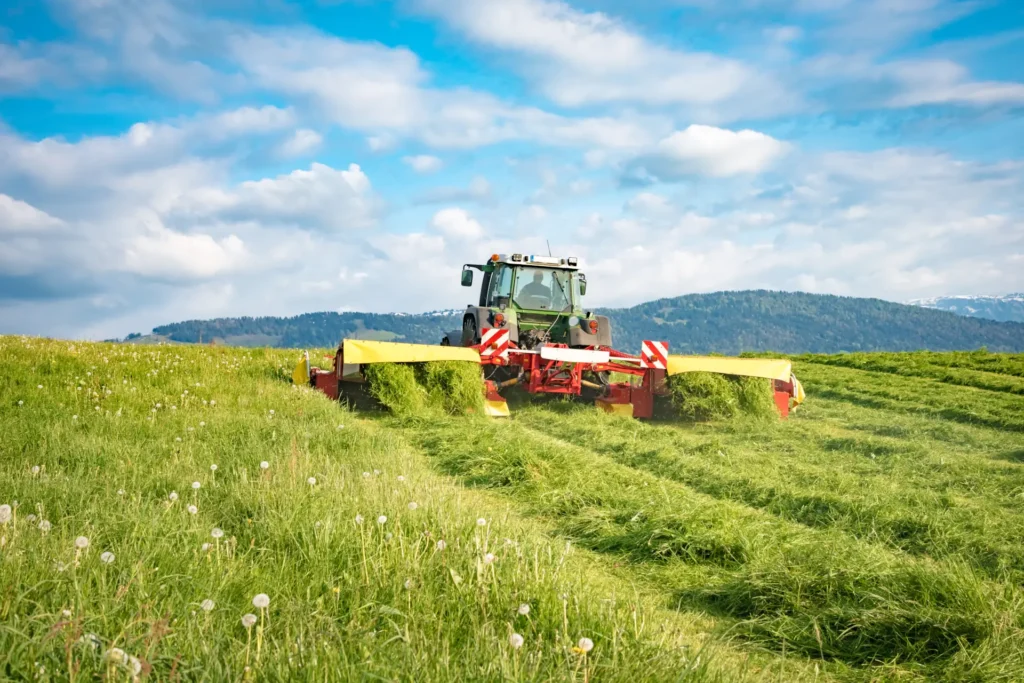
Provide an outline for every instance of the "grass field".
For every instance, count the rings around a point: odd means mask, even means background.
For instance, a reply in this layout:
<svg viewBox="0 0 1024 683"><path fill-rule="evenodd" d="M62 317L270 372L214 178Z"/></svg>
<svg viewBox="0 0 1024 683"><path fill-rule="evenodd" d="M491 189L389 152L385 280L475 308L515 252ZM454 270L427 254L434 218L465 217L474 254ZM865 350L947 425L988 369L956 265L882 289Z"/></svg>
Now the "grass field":
<svg viewBox="0 0 1024 683"><path fill-rule="evenodd" d="M0 576L0 680L230 680L925 681L1024 681L1024 356L979 353L862 354L798 357L795 366L809 399L788 421L742 419L702 424L641 423L602 414L585 405L555 402L523 407L507 422L476 417L359 415L287 381L295 352L254 349L92 344L0 337L0 505Z"/></svg>

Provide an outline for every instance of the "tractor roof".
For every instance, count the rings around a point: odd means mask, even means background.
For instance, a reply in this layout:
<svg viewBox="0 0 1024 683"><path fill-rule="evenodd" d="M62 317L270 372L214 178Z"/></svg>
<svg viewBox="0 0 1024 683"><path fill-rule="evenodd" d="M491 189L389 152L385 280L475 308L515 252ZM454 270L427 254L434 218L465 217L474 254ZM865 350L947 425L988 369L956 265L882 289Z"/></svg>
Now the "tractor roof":
<svg viewBox="0 0 1024 683"><path fill-rule="evenodd" d="M579 266L579 261L577 257L562 258L558 257L515 253L517 254L495 254L491 256L490 262L495 263L504 263L517 266L545 267L574 270L578 270Z"/></svg>

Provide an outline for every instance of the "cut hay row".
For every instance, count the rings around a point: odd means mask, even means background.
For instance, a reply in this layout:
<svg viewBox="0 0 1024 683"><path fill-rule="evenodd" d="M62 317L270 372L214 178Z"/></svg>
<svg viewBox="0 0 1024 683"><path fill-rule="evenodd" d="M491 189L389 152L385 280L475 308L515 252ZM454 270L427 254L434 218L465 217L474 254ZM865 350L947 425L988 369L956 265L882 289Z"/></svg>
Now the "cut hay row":
<svg viewBox="0 0 1024 683"><path fill-rule="evenodd" d="M943 662L931 673L999 671L1008 663L999 653L1007 636L1016 645L1022 644L1019 627L1004 634L1000 625L1021 619L1017 593L980 580L964 563L941 567L896 554L837 533L807 529L733 503L703 496L680 484L625 467L588 449L585 440L562 441L517 424L500 428L484 421L458 433L450 424L397 421L391 424L435 458L441 470L460 477L467 484L502 491L520 505L555 524L561 533L594 550L624 557L637 564L681 568L678 573L667 572L661 577L680 605L723 611L743 621L734 630L780 651L796 652L859 665L901 661L920 666ZM697 582L690 567L708 566Z"/></svg>

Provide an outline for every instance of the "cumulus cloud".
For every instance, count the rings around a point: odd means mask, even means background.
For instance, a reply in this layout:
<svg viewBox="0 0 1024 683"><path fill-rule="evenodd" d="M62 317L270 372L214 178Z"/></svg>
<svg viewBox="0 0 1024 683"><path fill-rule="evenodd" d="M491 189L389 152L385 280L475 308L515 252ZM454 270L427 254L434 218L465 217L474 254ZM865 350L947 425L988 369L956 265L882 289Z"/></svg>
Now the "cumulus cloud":
<svg viewBox="0 0 1024 683"><path fill-rule="evenodd" d="M634 175L668 181L677 180L691 176L707 176L719 178L762 172L786 152L788 145L766 134L751 130L733 131L716 127L694 124L661 140L651 152L641 155L627 165Z"/></svg>
<svg viewBox="0 0 1024 683"><path fill-rule="evenodd" d="M477 240L484 236L484 231L480 223L471 217L468 212L460 208L449 208L438 211L431 220L431 226L445 237L454 240Z"/></svg>
<svg viewBox="0 0 1024 683"><path fill-rule="evenodd" d="M145 233L132 238L124 250L124 269L128 272L148 277L163 278L190 278L201 279L225 274L239 267L246 257L246 249L241 239L234 235L218 240L207 234L186 234L173 231L159 225L153 225Z"/></svg>
<svg viewBox="0 0 1024 683"><path fill-rule="evenodd" d="M36 233L49 230L64 225L63 221L53 217L29 204L4 194L0 194L0 235L6 234L10 235L23 232L30 233Z"/></svg>
<svg viewBox="0 0 1024 683"><path fill-rule="evenodd" d="M442 160L435 156L429 155L415 155L403 157L403 162L418 173L426 174L438 172L443 166Z"/></svg>
<svg viewBox="0 0 1024 683"><path fill-rule="evenodd" d="M278 151L281 156L288 157L292 157L305 155L319 148L323 140L322 136L316 131L308 129L299 129L278 146Z"/></svg>

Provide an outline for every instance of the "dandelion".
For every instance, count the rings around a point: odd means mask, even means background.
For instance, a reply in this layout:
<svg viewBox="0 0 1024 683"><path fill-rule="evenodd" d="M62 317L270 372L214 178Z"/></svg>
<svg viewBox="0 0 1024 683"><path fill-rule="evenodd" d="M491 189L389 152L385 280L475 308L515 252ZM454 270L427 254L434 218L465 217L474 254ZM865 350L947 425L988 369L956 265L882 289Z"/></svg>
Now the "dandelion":
<svg viewBox="0 0 1024 683"><path fill-rule="evenodd" d="M203 543L201 546L201 552L208 552L211 546L209 543Z"/></svg>
<svg viewBox="0 0 1024 683"><path fill-rule="evenodd" d="M117 494L119 496L124 496L125 494L125 490L123 489L118 489Z"/></svg>
<svg viewBox="0 0 1024 683"><path fill-rule="evenodd" d="M222 529L216 527L211 530L211 537L215 539L219 539L223 537L224 533Z"/></svg>
<svg viewBox="0 0 1024 683"><path fill-rule="evenodd" d="M413 588L414 584L413 580L410 578L405 580L404 584L404 588L407 590L411 590Z"/></svg>
<svg viewBox="0 0 1024 683"><path fill-rule="evenodd" d="M354 520L357 525L362 525L364 521L364 519L362 515L361 514L357 514Z"/></svg>
<svg viewBox="0 0 1024 683"><path fill-rule="evenodd" d="M170 405L170 410L175 411L177 409L176 405L172 405L171 407Z"/></svg>
<svg viewBox="0 0 1024 683"><path fill-rule="evenodd" d="M89 539L84 536L80 536L76 538L74 543L75 547L79 550L84 550L88 548L90 543Z"/></svg>
<svg viewBox="0 0 1024 683"><path fill-rule="evenodd" d="M216 472L218 468L217 464L211 464L210 467L211 472Z"/></svg>
<svg viewBox="0 0 1024 683"><path fill-rule="evenodd" d="M77 421L78 419L78 415L76 414L72 416L72 420Z"/></svg>
<svg viewBox="0 0 1024 683"><path fill-rule="evenodd" d="M115 559L115 555L109 551L104 551L100 556L100 560L105 564L109 564L113 563Z"/></svg>
<svg viewBox="0 0 1024 683"><path fill-rule="evenodd" d="M488 565L492 564L495 560L496 558L494 554L492 553L487 553L484 557L484 563Z"/></svg>
<svg viewBox="0 0 1024 683"><path fill-rule="evenodd" d="M214 609L215 605L214 601L210 599L204 599L200 604L201 609L206 612L210 612Z"/></svg>
<svg viewBox="0 0 1024 683"><path fill-rule="evenodd" d="M408 504L408 508L410 511L414 511L418 508L418 504L414 501L413 501Z"/></svg>
<svg viewBox="0 0 1024 683"><path fill-rule="evenodd" d="M257 618L254 614L248 613L241 618L242 625L247 629L249 629L257 622Z"/></svg>
<svg viewBox="0 0 1024 683"><path fill-rule="evenodd" d="M578 641L577 646L578 650L585 654L589 652L593 649L594 645L593 641L590 638L584 637Z"/></svg>
<svg viewBox="0 0 1024 683"><path fill-rule="evenodd" d="M180 442L182 441L181 437L176 437L175 440L176 442Z"/></svg>
<svg viewBox="0 0 1024 683"><path fill-rule="evenodd" d="M62 611L62 616L66 618L71 618L72 614L71 610L65 609L63 610Z"/></svg>
<svg viewBox="0 0 1024 683"><path fill-rule="evenodd" d="M195 515L198 511L198 507L193 504L191 504L187 506L187 510L190 514Z"/></svg>
<svg viewBox="0 0 1024 683"><path fill-rule="evenodd" d="M441 539L436 542L436 549L439 551L444 551L447 546L445 540Z"/></svg>
<svg viewBox="0 0 1024 683"><path fill-rule="evenodd" d="M388 518L384 515L380 515L377 520L378 524L382 525L386 523Z"/></svg>
<svg viewBox="0 0 1024 683"><path fill-rule="evenodd" d="M138 658L133 656L129 656L127 665L131 672L134 677L138 677L141 673L142 669L142 663Z"/></svg>
<svg viewBox="0 0 1024 683"><path fill-rule="evenodd" d="M517 613L522 616L527 616L530 612L530 608L529 604L523 603L517 608Z"/></svg>
<svg viewBox="0 0 1024 683"><path fill-rule="evenodd" d="M43 389L43 385L39 384L41 385L37 385L37 389Z"/></svg>
<svg viewBox="0 0 1024 683"><path fill-rule="evenodd" d="M205 427L206 424L205 421L201 421L199 424L200 427Z"/></svg>
<svg viewBox="0 0 1024 683"><path fill-rule="evenodd" d="M521 648L524 643L524 639L523 636L517 633L512 633L509 638L509 644L513 649L517 649Z"/></svg>
<svg viewBox="0 0 1024 683"><path fill-rule="evenodd" d="M34 523L37 518L35 514L28 514L26 517L26 521L30 523Z"/></svg>
<svg viewBox="0 0 1024 683"><path fill-rule="evenodd" d="M343 424L339 424L337 427L339 430L344 428L344 426Z"/></svg>
<svg viewBox="0 0 1024 683"><path fill-rule="evenodd" d="M398 475L397 480L397 481L402 482L406 481L404 475Z"/></svg>
<svg viewBox="0 0 1024 683"><path fill-rule="evenodd" d="M487 525L487 521L486 519L481 517L477 519L476 523L478 527L483 527Z"/></svg>
<svg viewBox="0 0 1024 683"><path fill-rule="evenodd" d="M44 534L48 533L52 527L51 523L47 520L40 520L38 527L40 531Z"/></svg>
<svg viewBox="0 0 1024 683"><path fill-rule="evenodd" d="M31 471L33 475L36 475L40 473L40 466L36 465L37 466L33 466Z"/></svg>
<svg viewBox="0 0 1024 683"><path fill-rule="evenodd" d="M307 482L311 487L316 485L317 481L315 477L308 477Z"/></svg>
<svg viewBox="0 0 1024 683"><path fill-rule="evenodd" d="M105 653L105 659L115 664L123 666L127 664L128 660L128 656L122 649L114 647L109 650Z"/></svg>
<svg viewBox="0 0 1024 683"><path fill-rule="evenodd" d="M193 490L197 490L201 488L201 483L198 481L194 481L192 484L192 488Z"/></svg>
<svg viewBox="0 0 1024 683"><path fill-rule="evenodd" d="M216 401L212 399L209 402L209 403L211 406L215 406L216 405Z"/></svg>
<svg viewBox="0 0 1024 683"><path fill-rule="evenodd" d="M387 532L385 535L385 541L389 541L392 540L393 536L394 535L390 532Z"/></svg>
<svg viewBox="0 0 1024 683"><path fill-rule="evenodd" d="M268 595L263 593L255 595L251 603L256 607L260 609L264 609L268 607L270 603L270 599Z"/></svg>
<svg viewBox="0 0 1024 683"><path fill-rule="evenodd" d="M363 478L368 478L371 476L369 472L364 471L362 474Z"/></svg>
<svg viewBox="0 0 1024 683"><path fill-rule="evenodd" d="M268 411L270 416L272 416L275 414L275 410L273 409L271 409Z"/></svg>
<svg viewBox="0 0 1024 683"><path fill-rule="evenodd" d="M0 505L0 524L6 525L11 521L13 514L11 505L5 504Z"/></svg>
<svg viewBox="0 0 1024 683"><path fill-rule="evenodd" d="M170 502L173 502L177 501L179 497L177 492L175 491L171 491L168 496Z"/></svg>
<svg viewBox="0 0 1024 683"><path fill-rule="evenodd" d="M261 469L265 470L269 469L270 465L268 461L261 461L260 466Z"/></svg>
<svg viewBox="0 0 1024 683"><path fill-rule="evenodd" d="M379 476L381 473L382 472L378 469L374 469L373 472L373 473L375 476Z"/></svg>

